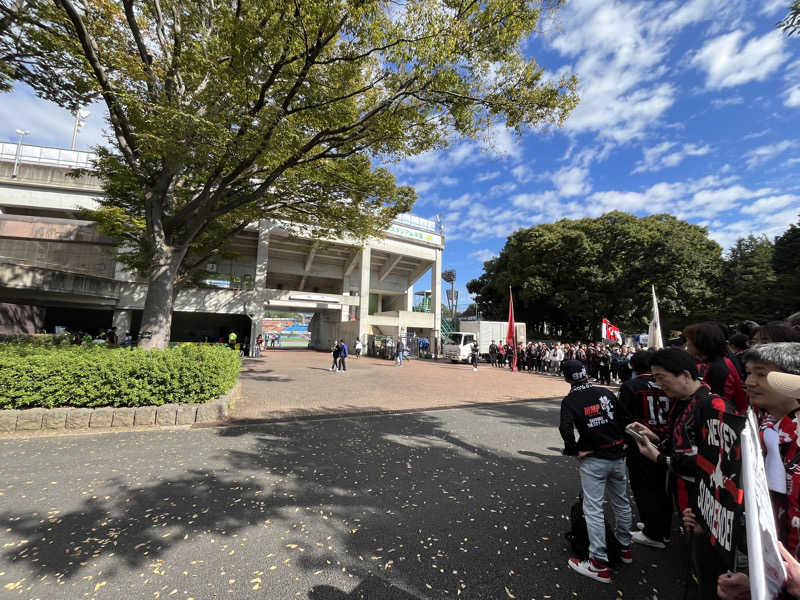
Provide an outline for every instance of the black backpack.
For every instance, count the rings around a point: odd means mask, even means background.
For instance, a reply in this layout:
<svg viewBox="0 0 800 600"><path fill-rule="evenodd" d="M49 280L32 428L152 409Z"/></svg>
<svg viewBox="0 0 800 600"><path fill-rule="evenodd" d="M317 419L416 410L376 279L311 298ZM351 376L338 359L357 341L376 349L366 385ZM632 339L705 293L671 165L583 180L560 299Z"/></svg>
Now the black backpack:
<svg viewBox="0 0 800 600"><path fill-rule="evenodd" d="M582 560L589 559L589 544L588 531L582 506L583 500L581 493L578 499L572 506L570 512L570 530L565 533L565 537L569 543L574 554ZM609 565L618 565L620 562L620 558L622 546L616 538L613 529L606 519L605 523L606 537L606 552L608 556Z"/></svg>

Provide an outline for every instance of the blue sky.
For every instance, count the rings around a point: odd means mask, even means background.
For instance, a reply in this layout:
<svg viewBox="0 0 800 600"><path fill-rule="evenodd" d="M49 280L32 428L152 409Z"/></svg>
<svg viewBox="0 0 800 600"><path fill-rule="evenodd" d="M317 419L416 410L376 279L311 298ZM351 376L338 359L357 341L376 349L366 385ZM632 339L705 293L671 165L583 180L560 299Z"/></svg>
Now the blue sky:
<svg viewBox="0 0 800 600"><path fill-rule="evenodd" d="M456 269L463 302L465 282L481 274L483 261L500 251L508 235L517 229L562 218L594 217L616 208L642 216L663 211L709 228L712 237L726 248L748 233L777 235L798 219L800 208L800 182L793 176L800 164L800 140L793 135L800 123L800 38L787 39L774 26L788 11L789 0L717 0L657 1L571 0L555 17L542 21L539 33L526 42L525 50L554 76L577 73L581 102L563 128L528 132L519 138L499 124L476 140L454 141L450 147L390 166L401 183L415 185L420 198L413 212L426 217L440 215L446 226L447 239L443 267ZM31 130L27 143L70 147L73 120L67 112L35 98L27 89L0 96L0 139L16 141L15 128ZM96 105L79 137L80 149L102 141L103 111ZM430 279L425 276L416 287L426 289Z"/></svg>

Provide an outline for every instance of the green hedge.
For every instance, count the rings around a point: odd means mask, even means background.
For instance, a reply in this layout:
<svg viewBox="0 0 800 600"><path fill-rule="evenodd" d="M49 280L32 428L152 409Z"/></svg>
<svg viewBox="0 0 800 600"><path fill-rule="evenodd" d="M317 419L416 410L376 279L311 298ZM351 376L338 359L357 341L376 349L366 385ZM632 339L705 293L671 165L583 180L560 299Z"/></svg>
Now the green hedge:
<svg viewBox="0 0 800 600"><path fill-rule="evenodd" d="M90 345L77 346L16 343L0 345L0 408L69 407L130 407L171 403L200 403L210 401L228 392L235 385L242 364L237 353L221 345L205 345L185 344L164 350L112 349Z"/></svg>

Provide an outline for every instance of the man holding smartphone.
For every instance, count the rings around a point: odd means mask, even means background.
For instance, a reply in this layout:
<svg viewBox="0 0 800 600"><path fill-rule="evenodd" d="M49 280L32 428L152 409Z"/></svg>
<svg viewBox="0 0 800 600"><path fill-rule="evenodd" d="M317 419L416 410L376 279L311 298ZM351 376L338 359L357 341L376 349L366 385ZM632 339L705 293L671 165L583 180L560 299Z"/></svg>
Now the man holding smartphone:
<svg viewBox="0 0 800 600"><path fill-rule="evenodd" d="M635 442L628 445L627 460L631 486L643 527L642 531L635 531L632 536L634 542L659 549L666 548L665 542L670 536L673 507L672 499L667 484L667 470L665 466L654 464L640 453ZM636 375L621 385L619 393L619 402L630 415L632 419L646 425L658 437L657 446L669 437L670 399L657 384L650 370L652 351L642 350L632 356L631 365ZM625 431L636 440L645 439L643 435L629 428Z"/></svg>

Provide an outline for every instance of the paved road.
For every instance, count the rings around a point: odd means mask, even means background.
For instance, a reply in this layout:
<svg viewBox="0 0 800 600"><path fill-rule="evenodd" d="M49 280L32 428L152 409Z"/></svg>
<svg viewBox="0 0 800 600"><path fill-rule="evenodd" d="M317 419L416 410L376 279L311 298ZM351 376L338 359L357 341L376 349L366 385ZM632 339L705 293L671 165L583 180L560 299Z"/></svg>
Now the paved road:
<svg viewBox="0 0 800 600"><path fill-rule="evenodd" d="M534 402L392 415L267 424L241 428L128 432L0 441L4 467L0 468L0 596L6 598L109 598L375 600L416 600L460 597L477 600L590 598L603 599L681 598L683 588L681 547L665 552L636 548L635 563L618 572L612 585L598 584L573 574L565 565L568 556L562 535L568 525L566 516L577 491L576 462L559 455L560 441L555 427L559 403L542 399Z"/></svg>
<svg viewBox="0 0 800 600"><path fill-rule="evenodd" d="M236 402L232 416L236 420L271 420L313 415L334 415L404 410L412 410L559 397L569 392L569 386L562 378L528 373L511 373L509 369L493 368L483 362L475 373L469 365L426 360L406 360L402 367L395 367L392 361L366 357L348 360L347 373L334 373L329 370L331 359L330 353L301 350L265 351L260 359L245 359L240 380L242 387L242 398Z"/></svg>

